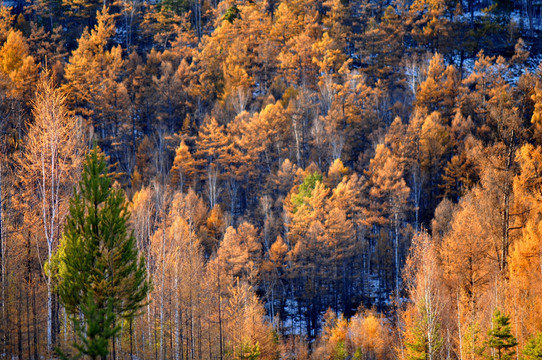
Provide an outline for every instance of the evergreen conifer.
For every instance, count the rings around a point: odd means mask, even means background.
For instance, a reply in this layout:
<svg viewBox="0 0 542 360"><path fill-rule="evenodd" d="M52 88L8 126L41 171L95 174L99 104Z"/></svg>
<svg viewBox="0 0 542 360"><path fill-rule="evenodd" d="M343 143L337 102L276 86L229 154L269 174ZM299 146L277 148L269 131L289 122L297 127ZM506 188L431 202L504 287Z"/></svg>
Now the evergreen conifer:
<svg viewBox="0 0 542 360"><path fill-rule="evenodd" d="M134 235L127 230L127 225L130 215L122 190L112 188L104 155L97 147L86 158L81 181L70 202L70 208L57 257L59 278L58 291L62 303L70 314L77 334L80 341L74 345L79 352L78 357L86 355L93 359L105 358L109 351L110 342L119 331L121 320L132 320L144 303L151 286L143 258L139 256Z"/></svg>

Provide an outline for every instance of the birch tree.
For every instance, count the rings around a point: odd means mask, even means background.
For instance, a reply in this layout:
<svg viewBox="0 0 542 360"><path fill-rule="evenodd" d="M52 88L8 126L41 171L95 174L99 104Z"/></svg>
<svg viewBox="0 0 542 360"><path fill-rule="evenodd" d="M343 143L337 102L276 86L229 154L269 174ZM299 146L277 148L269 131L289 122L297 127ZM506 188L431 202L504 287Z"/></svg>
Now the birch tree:
<svg viewBox="0 0 542 360"><path fill-rule="evenodd" d="M48 263L58 244L62 229L62 225L68 209L69 198L77 177L80 168L82 148L82 133L78 119L68 115L65 95L55 87L49 73L45 72L39 81L32 111L34 122L28 124L28 131L23 152L20 161L21 179L28 194L27 203L30 209L39 213L43 236L46 244L46 259ZM55 297L52 291L52 280L50 274L46 274L47 290L47 345L51 350L56 341L56 333L59 329L54 329L55 319L58 315L54 310ZM41 244L36 244L39 249Z"/></svg>
<svg viewBox="0 0 542 360"><path fill-rule="evenodd" d="M405 347L404 355L408 359L437 359L443 346L442 323L441 317L444 307L439 286L440 271L434 245L428 233L419 233L413 240L412 250L407 261L405 272L409 290L409 294L414 303L409 305L402 318L405 323L403 334Z"/></svg>

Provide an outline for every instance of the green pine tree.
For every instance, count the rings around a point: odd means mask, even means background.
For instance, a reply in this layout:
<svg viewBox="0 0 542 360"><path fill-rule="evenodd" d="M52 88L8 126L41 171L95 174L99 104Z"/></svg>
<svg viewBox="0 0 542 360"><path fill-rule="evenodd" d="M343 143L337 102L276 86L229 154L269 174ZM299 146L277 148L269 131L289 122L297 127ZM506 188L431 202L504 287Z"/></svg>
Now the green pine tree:
<svg viewBox="0 0 542 360"><path fill-rule="evenodd" d="M538 333L537 335L530 338L525 346L523 352L527 357L527 359L542 359L542 333Z"/></svg>
<svg viewBox="0 0 542 360"><path fill-rule="evenodd" d="M488 331L488 339L486 342L487 347L493 350L488 357L490 359L507 360L512 359L515 354L515 350L513 348L518 344L515 337L511 333L511 329L509 321L509 317L503 314L499 310L495 310L493 317L493 324L492 329Z"/></svg>
<svg viewBox="0 0 542 360"><path fill-rule="evenodd" d="M434 359L440 351L444 342L440 332L441 326L437 320L435 314L429 312L424 304L423 298L418 307L418 311L420 315L412 329L407 329L407 332L411 332L409 338L412 340L405 343L407 350L407 359L412 360L421 360Z"/></svg>
<svg viewBox="0 0 542 360"><path fill-rule="evenodd" d="M132 320L142 307L151 286L143 259L139 254L133 234L128 232L127 225L130 215L122 190L112 189L104 154L96 148L86 158L81 181L70 202L70 207L60 247L55 260L58 271L59 282L57 287L61 302L70 314L80 341L74 345L79 352L78 357L86 355L93 359L105 358L108 353L110 342L118 332L122 320Z"/></svg>
<svg viewBox="0 0 542 360"><path fill-rule="evenodd" d="M344 341L339 341L333 350L332 355L332 359L335 360L345 360L349 357L347 349L345 344Z"/></svg>
<svg viewBox="0 0 542 360"><path fill-rule="evenodd" d="M239 360L257 360L259 359L261 354L259 344L257 341L253 346L249 341L244 341L241 345L241 352L239 356Z"/></svg>
<svg viewBox="0 0 542 360"><path fill-rule="evenodd" d="M305 203L305 199L311 196L312 192L316 186L317 181L322 183L323 179L322 175L315 171L314 173L307 175L304 179L303 183L299 187L298 193L292 197L292 202L296 207L296 209Z"/></svg>

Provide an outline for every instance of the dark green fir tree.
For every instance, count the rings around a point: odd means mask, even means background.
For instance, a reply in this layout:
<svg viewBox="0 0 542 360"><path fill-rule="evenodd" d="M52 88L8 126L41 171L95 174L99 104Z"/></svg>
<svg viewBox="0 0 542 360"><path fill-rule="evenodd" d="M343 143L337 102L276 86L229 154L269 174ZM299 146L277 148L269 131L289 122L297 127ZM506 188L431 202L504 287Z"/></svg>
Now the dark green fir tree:
<svg viewBox="0 0 542 360"><path fill-rule="evenodd" d="M502 314L499 310L495 310L492 321L493 323L492 329L488 330L488 340L485 342L490 352L488 359L503 360L509 360L513 358L516 353L514 349L518 344L515 338L511 332L510 320L508 316Z"/></svg>
<svg viewBox="0 0 542 360"><path fill-rule="evenodd" d="M121 320L131 321L143 306L151 285L147 273L143 257L139 255L134 236L126 227L130 216L127 203L121 190L113 189L104 154L96 147L86 158L81 180L70 202L70 207L60 247L56 255L56 261L59 280L57 289L62 303L70 314L79 340L74 346L79 353L76 358L86 355L92 359L104 359L108 354L112 341L119 331Z"/></svg>

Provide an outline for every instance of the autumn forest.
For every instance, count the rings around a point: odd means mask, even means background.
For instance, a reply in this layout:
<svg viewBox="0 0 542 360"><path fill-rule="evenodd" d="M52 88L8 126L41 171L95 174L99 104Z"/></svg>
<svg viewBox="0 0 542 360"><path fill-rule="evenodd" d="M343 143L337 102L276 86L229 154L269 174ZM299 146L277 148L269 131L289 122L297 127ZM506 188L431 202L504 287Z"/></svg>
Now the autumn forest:
<svg viewBox="0 0 542 360"><path fill-rule="evenodd" d="M0 359L232 359L370 360L383 359L542 359L542 3L537 0L14 0L0 5Z"/></svg>

